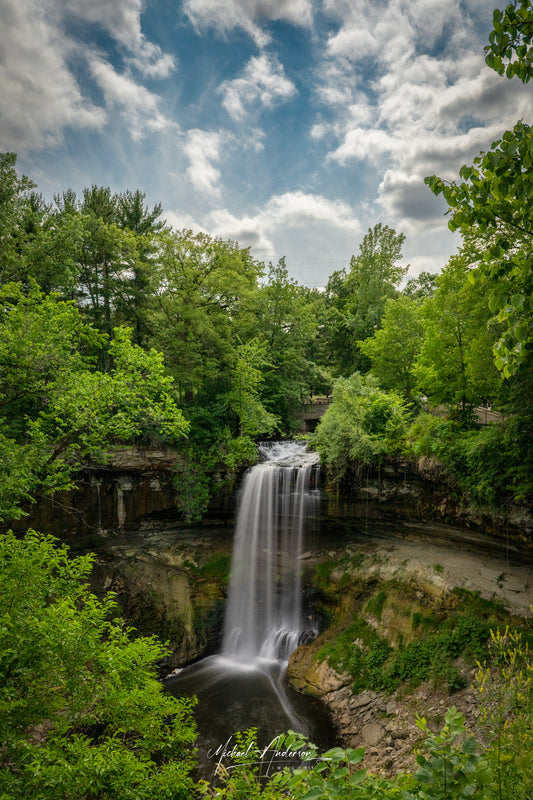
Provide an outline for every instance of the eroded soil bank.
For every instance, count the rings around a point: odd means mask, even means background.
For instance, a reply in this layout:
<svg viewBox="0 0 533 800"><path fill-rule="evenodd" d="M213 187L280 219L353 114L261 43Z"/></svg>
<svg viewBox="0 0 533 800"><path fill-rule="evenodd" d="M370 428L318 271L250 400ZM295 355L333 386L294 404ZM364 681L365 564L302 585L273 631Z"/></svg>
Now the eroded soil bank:
<svg viewBox="0 0 533 800"><path fill-rule="evenodd" d="M297 649L289 660L290 683L299 690L321 698L329 709L337 725L341 742L346 746L366 748L364 765L373 772L388 775L416 767L415 750L424 737L415 722L416 715L425 716L435 732L443 725L445 709L454 704L465 716L469 726L473 729L480 716L479 696L473 687L476 669L474 659L460 656L450 664L435 665L429 680L406 680L394 691L354 690L354 677L325 654L339 652L339 642L353 631L370 628L395 651L405 649L420 636L423 625L456 613L464 596L496 625L502 619L503 607L510 612L509 623L520 625L530 617L533 600L533 565L529 549L475 532L445 526L411 523L377 524L360 520L351 524L345 522L329 540L331 548L307 552L308 567L314 564L324 602L329 612L330 624L316 640ZM354 646L364 652L368 648L355 631L344 648L347 655Z"/></svg>

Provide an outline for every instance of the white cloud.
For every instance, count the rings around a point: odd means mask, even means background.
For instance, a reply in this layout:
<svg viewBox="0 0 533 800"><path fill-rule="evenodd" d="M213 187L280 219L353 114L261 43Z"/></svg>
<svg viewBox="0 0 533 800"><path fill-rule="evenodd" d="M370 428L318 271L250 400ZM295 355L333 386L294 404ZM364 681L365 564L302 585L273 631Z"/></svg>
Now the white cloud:
<svg viewBox="0 0 533 800"><path fill-rule="evenodd" d="M481 41L478 48L473 19L461 11L458 0L443 4L438 0L387 0L383 3L371 3L367 0L341 3L325 0L325 9L339 21L339 28L327 41L327 57L320 70L321 82L317 87L317 98L330 106L331 115L328 132L336 134L337 142L327 160L347 166L356 161L372 164L380 181L377 198L378 207L385 211L389 222L418 235L432 226L443 227L442 204L434 200L422 179L430 173L450 179L457 178L460 166L471 161L480 150L485 149L520 117L532 117L533 101L530 90L518 82L505 81L484 65ZM338 74L343 76L342 86L349 87L348 77L351 73L352 103L344 105L337 102L338 84L335 79ZM360 73L371 56L374 79L361 84ZM314 128L314 135L325 134L325 126Z"/></svg>
<svg viewBox="0 0 533 800"><path fill-rule="evenodd" d="M95 56L91 56L89 61L91 73L104 94L107 106L121 109L124 116L127 121L133 139L139 140L145 131L159 132L171 128L177 128L177 126L162 114L158 107L160 98L133 80L130 76L117 73L109 63Z"/></svg>
<svg viewBox="0 0 533 800"><path fill-rule="evenodd" d="M80 19L100 25L105 30L130 53L130 61L142 72L151 77L167 77L175 68L174 58L168 54L164 54L159 46L147 40L141 29L141 15L143 8L142 0L81 0L48 0L60 10L71 14Z"/></svg>
<svg viewBox="0 0 533 800"><path fill-rule="evenodd" d="M219 162L221 156L220 149L225 137L221 132L193 129L188 132L184 150L190 162L190 166L186 169L186 174L196 190L211 196L218 196L220 192L221 171L214 165Z"/></svg>
<svg viewBox="0 0 533 800"><path fill-rule="evenodd" d="M255 209L253 213L237 216L225 208L212 211L202 222L203 229L214 235L238 241L241 246L251 246L254 257L263 260L275 260L282 255L287 255L287 263L292 275L305 284L320 285L324 283L324 275L348 264L350 256L354 251L354 243L361 231L360 222L351 206L338 200L331 200L321 195L296 191L272 196L263 207ZM330 242L328 261L324 260L324 242Z"/></svg>
<svg viewBox="0 0 533 800"><path fill-rule="evenodd" d="M111 35L124 50L126 62L152 77L166 77L174 67L174 59L146 39L141 30L141 0L92 0L0 0L0 84L2 88L2 107L0 111L0 146L4 149L14 149L21 153L61 144L65 129L103 128L109 118L108 109L118 108L125 112L135 139L145 130L159 131L170 125L158 108L158 98L132 79L130 74L119 75L103 57L91 53L89 46L70 36L66 31L69 16L99 25ZM104 93L108 108L99 107L84 94L75 76L76 71L87 71L87 62L91 73Z"/></svg>
<svg viewBox="0 0 533 800"><path fill-rule="evenodd" d="M243 71L241 77L222 83L219 90L224 96L223 104L227 111L235 119L242 119L246 113L246 107L258 101L262 107L271 108L277 103L288 99L296 93L296 86L285 76L283 67L275 56L264 53L257 57L251 57Z"/></svg>
<svg viewBox="0 0 533 800"><path fill-rule="evenodd" d="M199 29L211 28L218 32L226 34L236 28L240 28L250 35L258 47L265 47L271 40L270 35L261 27L261 23L282 20L298 26L310 27L312 20L312 0L227 0L223 3L218 0L185 0L184 11L195 26Z"/></svg>
<svg viewBox="0 0 533 800"><path fill-rule="evenodd" d="M406 173L396 170L387 170L379 187L379 195L382 206L386 209L389 216L399 220L399 227L405 232L411 232L412 221L416 220L418 230L421 222L431 225L440 224L446 207L441 199L435 198L429 191L420 175Z"/></svg>
<svg viewBox="0 0 533 800"><path fill-rule="evenodd" d="M206 221L207 230L213 235L223 238L238 241L241 247L252 247L255 258L264 259L274 259L276 251L271 236L271 232L268 225L263 218L260 211L253 215L246 215L238 217L227 209L217 209L210 214Z"/></svg>
<svg viewBox="0 0 533 800"><path fill-rule="evenodd" d="M266 261L275 260L283 255L287 255L287 263L292 275L302 282L309 284L323 284L324 274L347 265L354 250L354 244L361 231L361 225L352 207L341 201L329 199L320 195L296 191L273 196L261 207L256 208L249 214L238 215L226 208L215 209L201 219L194 219L177 211L166 215L168 221L179 228L183 227L206 231L211 235L239 242L241 247L250 247L255 258ZM331 242L330 253L331 261L324 262L324 241Z"/></svg>
<svg viewBox="0 0 533 800"><path fill-rule="evenodd" d="M172 227L175 231L186 230L191 230L195 233L199 233L204 231L204 229L194 217L186 212L176 211L164 211L164 217L168 225Z"/></svg>
<svg viewBox="0 0 533 800"><path fill-rule="evenodd" d="M0 0L0 17L2 21L0 28L0 81L2 100L0 112L0 147L4 150L15 150L19 153L61 143L65 128L101 128L106 120L105 111L84 98L66 60L68 56L73 56L72 45L48 20L42 3L37 0Z"/></svg>
<svg viewBox="0 0 533 800"><path fill-rule="evenodd" d="M312 224L316 222L331 224L338 228L346 229L352 232L357 232L358 224L354 216L353 211L349 205L338 200L332 201L320 195L303 193L303 191L295 191L272 197L267 204L263 213L264 218L269 225L284 224L288 226L300 226Z"/></svg>

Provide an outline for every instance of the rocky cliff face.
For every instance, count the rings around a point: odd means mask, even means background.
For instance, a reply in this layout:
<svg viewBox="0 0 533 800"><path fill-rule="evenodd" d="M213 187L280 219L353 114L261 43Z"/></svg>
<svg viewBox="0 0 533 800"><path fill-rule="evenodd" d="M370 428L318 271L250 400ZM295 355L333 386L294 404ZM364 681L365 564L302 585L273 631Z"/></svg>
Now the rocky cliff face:
<svg viewBox="0 0 533 800"><path fill-rule="evenodd" d="M179 455L163 449L114 448L104 466L89 466L79 477L79 489L67 495L57 495L30 510L31 515L14 526L21 530L29 526L60 537L76 550L97 552L93 584L96 592L114 591L126 620L144 634L155 634L169 642L170 653L164 669L182 665L216 648L220 639L232 541L235 500L231 495L217 498L209 518L196 527L183 524L176 512L175 466ZM415 587L409 617L420 594L424 602L439 602L453 586L460 585L500 598L506 591L509 602L516 603L527 596L526 609L533 597L523 590L531 578L531 569L522 575L511 571L508 564L487 562L483 551L484 535L462 531L456 540L452 530L431 520L460 520L464 525L510 534L517 540L528 540L533 524L526 510L499 520L465 511L445 483L438 464L425 460L416 464L398 461L385 465L378 474L369 472L346 498L328 497L324 504L322 528L323 550L312 555L315 560L331 560L342 578L341 562L350 548L375 547L374 559L364 561L365 580L396 580ZM323 639L298 649L289 663L290 678L297 690L324 697L344 730L361 730L372 716L385 714L379 704L354 705L347 676L337 674L326 662L315 659ZM399 636L408 637L406 618L392 612L390 603L372 623L393 642ZM387 547L362 541L365 529L382 520L389 530L401 531L403 544L388 542ZM429 536L432 542L453 541L454 547L431 552L429 542L416 544L414 540ZM463 549L467 537L477 556L467 569ZM344 533L342 547L330 544L340 529ZM410 573L397 574L401 562L409 565ZM355 722L347 723L345 713L355 714ZM450 556L456 551L457 563Z"/></svg>
<svg viewBox="0 0 533 800"><path fill-rule="evenodd" d="M437 525L425 526L400 524L386 536L384 526L363 531L354 525L350 543L331 543L327 553L309 553L309 563L323 562L317 569L324 603L329 612L330 624L317 639L298 648L289 658L288 673L290 684L299 691L321 699L331 713L344 747L365 747L364 767L385 776L416 768L415 750L424 737L415 720L417 715L426 717L435 732L442 727L445 710L454 704L465 716L469 727L473 729L480 714L477 693L472 689L476 667L460 655L451 667L458 679L451 690L446 677L446 663L442 663L431 679L413 684L406 683L389 693L354 688L354 677L335 663L328 663L328 653L335 653L339 640L344 639L344 651L349 657L352 647L365 647L358 635L349 630L361 630L360 621L393 647L405 647L418 639L416 621L427 620L434 614L444 617L457 601L457 590L466 591L499 609L505 606L514 621L530 616L530 607L533 602L533 568L531 554L518 547L502 550L499 542L475 533Z"/></svg>
<svg viewBox="0 0 533 800"><path fill-rule="evenodd" d="M68 544L74 552L94 552L96 556L92 580L93 589L98 595L110 591L116 593L121 613L141 634L156 635L169 645L169 655L163 667L170 669L196 659L215 646L220 639L233 529L233 498L229 495L219 499L218 516L212 516L196 528L183 522L176 508L175 467L180 458L176 452L151 448L117 447L108 452L105 465L88 465L77 477L77 489L67 493L58 493L27 509L28 515L9 526L19 531L32 528L57 537Z"/></svg>
<svg viewBox="0 0 533 800"><path fill-rule="evenodd" d="M146 520L132 530L80 543L76 546L88 547L97 554L92 576L93 588L98 595L111 590L115 593L120 610L125 619L143 635L156 635L168 645L168 656L161 666L165 672L190 662L217 647L221 638L226 589L229 574L232 528L222 525L206 526L200 531L189 527L175 526L168 520L161 522Z"/></svg>
<svg viewBox="0 0 533 800"><path fill-rule="evenodd" d="M146 515L176 509L176 489L174 483L174 468L178 460L178 454L173 451L127 447L116 447L109 451L105 464L90 464L75 477L76 488L69 492L57 492L26 508L26 516L10 524L16 531L31 527L44 533L50 533L65 540L95 533L104 534L124 530Z"/></svg>
<svg viewBox="0 0 533 800"><path fill-rule="evenodd" d="M348 519L391 520L397 519L444 522L448 524L474 528L495 536L510 537L522 542L533 542L533 511L532 507L507 504L498 510L487 508L473 508L451 479L441 463L432 458L422 457L416 461L404 459L390 459L379 468L368 467L339 494L329 493L327 515L334 520Z"/></svg>

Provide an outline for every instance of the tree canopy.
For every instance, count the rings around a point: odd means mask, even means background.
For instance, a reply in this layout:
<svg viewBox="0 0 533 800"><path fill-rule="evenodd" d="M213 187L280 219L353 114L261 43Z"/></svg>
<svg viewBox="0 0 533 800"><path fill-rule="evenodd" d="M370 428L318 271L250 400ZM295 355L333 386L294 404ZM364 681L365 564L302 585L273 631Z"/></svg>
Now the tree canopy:
<svg viewBox="0 0 533 800"><path fill-rule="evenodd" d="M0 448L4 466L0 479L0 518L20 516L23 502L33 500L38 495L72 487L72 474L88 459L102 458L106 447L114 441L129 441L137 437L157 435L173 442L186 435L189 427L178 406L172 377L165 373L162 355L154 350L146 351L131 343L130 330L123 328L115 328L112 340L86 323L71 302L60 300L57 295L46 295L34 284L26 293L19 284L13 283L0 288ZM105 352L106 369L98 369L94 362Z"/></svg>

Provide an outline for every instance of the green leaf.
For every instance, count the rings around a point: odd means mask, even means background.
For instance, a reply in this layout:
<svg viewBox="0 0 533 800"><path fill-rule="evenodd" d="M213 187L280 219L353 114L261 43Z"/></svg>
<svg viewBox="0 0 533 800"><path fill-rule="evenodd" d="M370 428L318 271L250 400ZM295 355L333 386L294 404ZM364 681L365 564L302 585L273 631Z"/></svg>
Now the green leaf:
<svg viewBox="0 0 533 800"><path fill-rule="evenodd" d="M361 746L361 748L354 749L348 748L346 751L347 759L350 764L355 765L361 762L364 756L365 748Z"/></svg>
<svg viewBox="0 0 533 800"><path fill-rule="evenodd" d="M302 800L328 800L329 794L321 787L317 787L309 790L302 796Z"/></svg>
<svg viewBox="0 0 533 800"><path fill-rule="evenodd" d="M347 761L347 751L339 747L335 747L330 749L323 754L322 759L329 760L334 762Z"/></svg>

